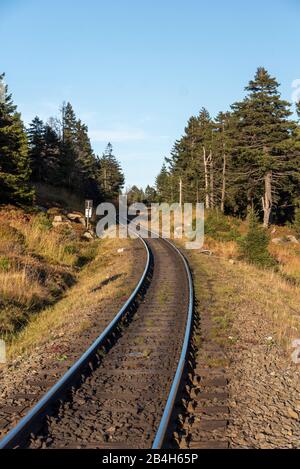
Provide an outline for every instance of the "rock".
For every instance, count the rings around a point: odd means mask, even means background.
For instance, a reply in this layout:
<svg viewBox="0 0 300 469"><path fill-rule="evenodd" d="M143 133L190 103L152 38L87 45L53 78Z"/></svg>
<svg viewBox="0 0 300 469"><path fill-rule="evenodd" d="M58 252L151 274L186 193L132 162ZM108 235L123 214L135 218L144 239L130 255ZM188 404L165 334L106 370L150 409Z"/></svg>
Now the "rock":
<svg viewBox="0 0 300 469"><path fill-rule="evenodd" d="M70 212L72 213L68 213L67 216L68 219L75 223L80 223L85 226L85 220L83 216L80 212Z"/></svg>
<svg viewBox="0 0 300 469"><path fill-rule="evenodd" d="M286 235L286 236L279 238L274 238L272 239L272 243L277 244L283 244L288 243L299 244L299 242L295 236L291 235Z"/></svg>
<svg viewBox="0 0 300 469"><path fill-rule="evenodd" d="M236 264L235 263L234 259L229 259L229 263L232 265Z"/></svg>
<svg viewBox="0 0 300 469"><path fill-rule="evenodd" d="M200 252L202 254L203 254L211 256L213 253L212 251L206 249L202 249Z"/></svg>
<svg viewBox="0 0 300 469"><path fill-rule="evenodd" d="M291 347L294 348L300 347L300 339L294 339L292 342Z"/></svg>
<svg viewBox="0 0 300 469"><path fill-rule="evenodd" d="M125 249L123 248L119 248L117 251L117 253L123 253Z"/></svg>
<svg viewBox="0 0 300 469"><path fill-rule="evenodd" d="M258 433L255 437L256 440L261 440L265 439L265 434L261 433Z"/></svg>
<svg viewBox="0 0 300 469"><path fill-rule="evenodd" d="M298 364L300 364L300 347L297 347L294 351L291 356L293 363Z"/></svg>
<svg viewBox="0 0 300 469"><path fill-rule="evenodd" d="M110 427L107 429L107 433L114 433L116 429L116 428L112 426L113 427Z"/></svg>
<svg viewBox="0 0 300 469"><path fill-rule="evenodd" d="M60 215L56 215L55 217L54 215L53 223L59 223L63 222L63 217Z"/></svg>
<svg viewBox="0 0 300 469"><path fill-rule="evenodd" d="M289 417L294 419L297 420L299 419L299 414L292 409L293 408L288 408L287 410L287 414Z"/></svg>
<svg viewBox="0 0 300 469"><path fill-rule="evenodd" d="M71 223L68 219L67 221L57 222L53 221L52 224L53 227L61 227L65 226L70 227L71 225Z"/></svg>
<svg viewBox="0 0 300 469"><path fill-rule="evenodd" d="M90 240L94 238L93 234L89 231L86 231L82 236L86 239Z"/></svg>

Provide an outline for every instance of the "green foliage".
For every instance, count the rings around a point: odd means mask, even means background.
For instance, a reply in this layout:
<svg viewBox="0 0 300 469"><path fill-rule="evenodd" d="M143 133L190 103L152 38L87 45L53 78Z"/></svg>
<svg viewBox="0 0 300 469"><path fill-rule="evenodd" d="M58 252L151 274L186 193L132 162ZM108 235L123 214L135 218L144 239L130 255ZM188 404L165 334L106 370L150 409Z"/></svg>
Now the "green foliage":
<svg viewBox="0 0 300 469"><path fill-rule="evenodd" d="M75 266L81 268L83 267L94 259L97 252L97 244L95 243L89 243L84 246L85 247L81 246L80 254L81 253L78 257L76 261Z"/></svg>
<svg viewBox="0 0 300 469"><path fill-rule="evenodd" d="M297 208L295 213L295 217L293 227L295 230L298 238L299 237L300 239L300 208Z"/></svg>
<svg viewBox="0 0 300 469"><path fill-rule="evenodd" d="M113 154L113 146L109 143L106 148L105 152L103 153L102 157L97 159L96 172L96 176L97 180L101 187L105 198L109 200L114 200L120 194L125 182L124 175L121 168L119 163L116 158Z"/></svg>
<svg viewBox="0 0 300 469"><path fill-rule="evenodd" d="M172 202L174 197L174 193L173 188L174 178L172 178L170 173L167 169L166 164L164 163L160 172L156 179L156 189L158 202Z"/></svg>
<svg viewBox="0 0 300 469"><path fill-rule="evenodd" d="M157 199L157 194L155 188L150 186L151 185L147 185L145 190L144 197L144 202L147 204L155 203Z"/></svg>
<svg viewBox="0 0 300 469"><path fill-rule="evenodd" d="M260 225L256 213L252 210L249 215L248 226L248 231L246 235L242 237L239 241L239 245L241 257L246 261L253 264L263 267L275 267L276 263L275 259L269 254L268 248L270 237L267 230Z"/></svg>
<svg viewBox="0 0 300 469"><path fill-rule="evenodd" d="M74 244L68 244L64 247L64 251L66 254L70 254L72 255L77 253L78 251L78 247Z"/></svg>
<svg viewBox="0 0 300 469"><path fill-rule="evenodd" d="M127 191L127 196L128 204L138 203L142 203L144 201L145 197L145 195L143 189L138 187L134 185Z"/></svg>
<svg viewBox="0 0 300 469"><path fill-rule="evenodd" d="M28 204L32 203L34 193L29 184L29 180L31 172L30 165L30 159L28 153L28 144L25 129L19 113L16 112L16 107L13 103L11 95L8 92L8 87L3 85L4 77L4 73L0 77L1 88L2 92L0 102L0 203L8 203Z"/></svg>
<svg viewBox="0 0 300 469"><path fill-rule="evenodd" d="M40 213L42 214L38 214L34 219L34 223L33 221L34 226L38 227L41 231L49 231L52 227L52 223L50 219L47 215L48 214Z"/></svg>
<svg viewBox="0 0 300 469"><path fill-rule="evenodd" d="M239 237L239 232L236 226L232 226L230 223L229 218L224 215L221 211L217 210L210 210L207 215L205 221L204 229L205 231L205 235L208 235L214 239L220 241L226 241L237 240Z"/></svg>
<svg viewBox="0 0 300 469"><path fill-rule="evenodd" d="M183 136L175 142L170 158L166 158L156 182L158 197L160 202L179 202L179 180L182 179L182 188L183 202L205 202L206 208L213 209L220 208L224 213L245 218L250 207L254 206L261 217L263 211L266 225L270 220L281 223L292 219L296 197L300 197L300 126L291 119L290 103L281 99L278 82L261 66L245 89L246 95L243 100L232 105L230 112L220 112L214 120L205 108L201 109L198 115L192 116L185 127ZM300 104L297 108L300 116Z"/></svg>
<svg viewBox="0 0 300 469"><path fill-rule="evenodd" d="M46 125L36 116L28 128L29 150L32 169L32 181L36 183L42 183L64 188L82 197L94 199L97 203L104 198L111 200L117 197L124 185L124 177L119 163L113 154L112 144L108 144L106 149L101 158L97 157L93 152L88 134L88 128L75 114L72 106L69 102L61 107L62 116L61 121L51 118Z"/></svg>
<svg viewBox="0 0 300 469"><path fill-rule="evenodd" d="M0 270L7 272L11 268L11 264L9 258L5 256L1 256L0 259Z"/></svg>

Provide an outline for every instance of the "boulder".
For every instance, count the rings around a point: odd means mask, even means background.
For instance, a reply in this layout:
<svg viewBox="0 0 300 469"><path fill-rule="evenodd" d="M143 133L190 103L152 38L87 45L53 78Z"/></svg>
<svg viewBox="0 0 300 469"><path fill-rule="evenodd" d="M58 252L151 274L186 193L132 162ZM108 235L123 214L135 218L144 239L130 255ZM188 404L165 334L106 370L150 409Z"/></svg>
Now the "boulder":
<svg viewBox="0 0 300 469"><path fill-rule="evenodd" d="M272 243L277 244L287 244L285 243L299 244L299 242L295 236L291 235L286 235L286 236L279 238L274 238L272 239Z"/></svg>
<svg viewBox="0 0 300 469"><path fill-rule="evenodd" d="M80 223L85 226L85 220L82 214L83 213L77 212L70 212L72 213L68 213L67 216L68 219L75 223Z"/></svg>
<svg viewBox="0 0 300 469"><path fill-rule="evenodd" d="M90 240L94 238L94 236L90 231L86 231L82 236L86 239Z"/></svg>

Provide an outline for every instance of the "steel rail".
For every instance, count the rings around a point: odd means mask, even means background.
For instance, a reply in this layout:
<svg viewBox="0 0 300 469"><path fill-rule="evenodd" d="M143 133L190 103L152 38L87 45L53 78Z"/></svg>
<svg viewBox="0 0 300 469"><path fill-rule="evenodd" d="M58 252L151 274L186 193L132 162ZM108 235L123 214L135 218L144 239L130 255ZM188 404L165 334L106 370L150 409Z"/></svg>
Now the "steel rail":
<svg viewBox="0 0 300 469"><path fill-rule="evenodd" d="M46 415L48 407L58 400L71 384L75 377L84 369L95 354L97 350L103 343L126 312L135 299L140 289L144 282L148 272L150 264L150 252L146 243L142 237L137 235L143 243L147 253L146 266L140 279L134 290L128 299L111 322L93 343L74 364L59 380L37 403L0 442L0 449L7 449L15 447L27 437L32 427L37 423L39 418Z"/></svg>
<svg viewBox="0 0 300 469"><path fill-rule="evenodd" d="M194 295L192 277L189 266L185 258L178 248L167 239L163 238L180 256L184 264L188 278L189 290L189 302L187 319L184 340L180 357L175 375L171 387L167 401L154 441L152 445L152 449L158 449L162 448L167 432L170 420L174 407L186 362L188 351L192 327Z"/></svg>
<svg viewBox="0 0 300 469"><path fill-rule="evenodd" d="M46 415L47 408L53 403L58 400L71 383L75 376L79 374L89 362L97 350L112 331L116 325L124 315L138 293L145 279L149 269L150 261L150 252L146 243L142 237L135 232L135 235L140 238L144 245L147 253L147 259L144 271L140 280L129 298L111 322L95 341L80 358L63 376L20 421L0 442L0 449L6 449L14 447L26 437L30 431L31 427L36 423L41 416ZM184 339L180 357L171 387L161 420L152 445L152 449L158 449L162 448L167 432L170 420L174 407L186 362L191 332L192 327L193 309L193 285L192 278L188 263L183 255L177 247L167 239L158 236L166 242L176 251L183 261L187 275L189 287L189 301L187 318ZM147 232L146 228L142 227Z"/></svg>
<svg viewBox="0 0 300 469"><path fill-rule="evenodd" d="M157 431L152 445L152 449L158 449L162 448L167 432L170 420L174 407L186 362L192 328L194 301L194 293L192 277L188 263L181 252L173 243L159 235L156 231L151 230L152 233L166 242L176 251L183 261L187 275L189 288L189 301L187 319L184 340L180 357L168 397L166 405ZM140 228L148 232L151 231L140 225Z"/></svg>

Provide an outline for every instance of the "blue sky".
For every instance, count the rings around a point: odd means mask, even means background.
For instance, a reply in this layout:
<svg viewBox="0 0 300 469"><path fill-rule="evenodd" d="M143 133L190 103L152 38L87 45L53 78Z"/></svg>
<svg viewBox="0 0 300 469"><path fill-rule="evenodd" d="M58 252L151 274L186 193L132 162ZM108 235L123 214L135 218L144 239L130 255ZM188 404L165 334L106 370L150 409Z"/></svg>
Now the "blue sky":
<svg viewBox="0 0 300 469"><path fill-rule="evenodd" d="M188 118L205 105L213 116L221 110L227 110L230 104L244 96L243 89L258 66L265 66L282 84L281 90L284 97L291 101L293 80L300 79L299 47L300 41L300 0L254 0L247 2L238 0L216 1L186 0L0 0L0 71L6 71L6 80L26 124L37 114L44 119L57 114L62 101L71 101L77 115L88 124L94 150L100 154L110 140L126 174L126 185L140 185L153 184L164 157L168 155L175 139L180 137Z"/></svg>

